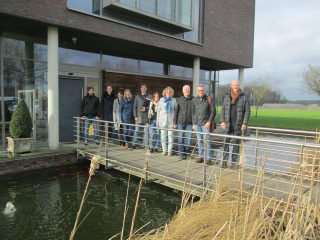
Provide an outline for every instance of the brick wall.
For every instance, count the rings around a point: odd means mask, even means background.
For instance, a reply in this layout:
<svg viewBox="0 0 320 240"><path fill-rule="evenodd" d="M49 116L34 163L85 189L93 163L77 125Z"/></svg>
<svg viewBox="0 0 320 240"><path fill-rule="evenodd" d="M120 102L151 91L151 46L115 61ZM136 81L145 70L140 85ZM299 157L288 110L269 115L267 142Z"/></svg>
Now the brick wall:
<svg viewBox="0 0 320 240"><path fill-rule="evenodd" d="M0 175L34 170L58 166L72 164L76 163L83 160L78 160L76 154L74 153L65 153L61 154L56 154L41 156L37 156L25 158L21 157L10 159L4 159L0 161Z"/></svg>
<svg viewBox="0 0 320 240"><path fill-rule="evenodd" d="M124 92L125 89L130 89L133 96L137 95L140 90L140 84L145 83L147 84L149 94L153 94L156 91L160 93L160 97L162 97L162 92L165 88L169 86L175 90L174 95L175 98L182 96L182 87L185 85L190 85L191 90L193 86L193 82L190 80L186 80L172 79L160 77L155 77L136 75L122 73L118 73L103 71L103 92L107 85L111 85L114 89L115 93L120 90L120 91Z"/></svg>
<svg viewBox="0 0 320 240"><path fill-rule="evenodd" d="M67 0L0 0L0 14L11 15L43 22L49 25L54 25L60 27L93 33L103 36L107 36L114 39L120 39L132 42L139 43L157 48L170 50L174 52L179 52L210 59L214 59L225 62L246 67L253 67L253 61L254 24L255 14L255 0L225 0L205 1L204 26L204 42L203 46L151 32L92 16L67 9ZM11 31L15 31L11 27ZM38 31L44 30L45 28Z"/></svg>

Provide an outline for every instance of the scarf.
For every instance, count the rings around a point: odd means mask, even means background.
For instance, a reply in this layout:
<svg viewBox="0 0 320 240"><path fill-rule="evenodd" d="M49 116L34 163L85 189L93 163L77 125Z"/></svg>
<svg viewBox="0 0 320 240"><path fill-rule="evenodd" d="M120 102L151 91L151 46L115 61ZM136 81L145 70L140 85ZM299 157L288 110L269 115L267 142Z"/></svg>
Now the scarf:
<svg viewBox="0 0 320 240"><path fill-rule="evenodd" d="M232 97L231 106L232 107L235 105L236 101L240 95L241 94L241 90L240 90L236 93L233 92L233 90L231 90L231 99Z"/></svg>
<svg viewBox="0 0 320 240"><path fill-rule="evenodd" d="M157 112L159 102L157 102L153 101L155 102L150 102L149 110L148 114L148 118L151 119L155 114L156 111ZM154 113L152 109L153 104L155 107L155 111Z"/></svg>
<svg viewBox="0 0 320 240"><path fill-rule="evenodd" d="M132 102L132 98L128 98L124 97L124 101L127 103L131 103Z"/></svg>
<svg viewBox="0 0 320 240"><path fill-rule="evenodd" d="M171 100L173 98L169 97L170 98L164 97L164 101L166 104L165 109L166 113L170 113L172 111L172 107Z"/></svg>

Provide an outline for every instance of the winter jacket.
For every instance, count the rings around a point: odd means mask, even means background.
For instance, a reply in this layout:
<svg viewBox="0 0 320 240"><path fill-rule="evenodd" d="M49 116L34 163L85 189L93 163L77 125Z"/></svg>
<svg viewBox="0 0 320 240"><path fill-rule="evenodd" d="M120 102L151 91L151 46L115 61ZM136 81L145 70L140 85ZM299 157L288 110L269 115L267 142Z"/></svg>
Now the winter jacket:
<svg viewBox="0 0 320 240"><path fill-rule="evenodd" d="M124 97L121 101L119 108L119 120L123 122L124 123L130 123L134 124L133 107L135 98L134 100L133 96L131 102L125 102Z"/></svg>
<svg viewBox="0 0 320 240"><path fill-rule="evenodd" d="M209 105L208 96L205 94L204 96L200 98L199 96L193 98L192 101L192 124L201 126L206 124L207 122L214 123L214 119L216 114L215 104L214 103L214 99L210 98L211 103L211 106ZM209 107L211 107L211 114L210 113Z"/></svg>
<svg viewBox="0 0 320 240"><path fill-rule="evenodd" d="M113 109L113 121L119 122L119 109L122 98L120 101L118 98L114 100ZM114 124L115 130L119 130L120 124Z"/></svg>
<svg viewBox="0 0 320 240"><path fill-rule="evenodd" d="M172 110L170 113L166 113L165 108L166 104L164 101L164 97L160 99L158 107L157 116L157 122L159 122L159 127L166 127L173 128L173 123L172 116L174 116L175 111L177 107L177 103L175 98L172 98L171 100Z"/></svg>
<svg viewBox="0 0 320 240"><path fill-rule="evenodd" d="M190 96L187 98L183 96L177 99L177 108L176 108L174 116L175 116L173 121L175 125L179 124L186 125L192 125L192 102L193 96Z"/></svg>
<svg viewBox="0 0 320 240"><path fill-rule="evenodd" d="M152 99L152 95L148 93L145 94L144 97L141 95L141 91L136 97L134 102L133 111L134 118L138 117L138 121L136 121L136 124L142 124L144 125L148 123L148 118L149 104ZM145 107L145 112L142 112L140 108Z"/></svg>
<svg viewBox="0 0 320 240"><path fill-rule="evenodd" d="M87 94L83 99L81 103L81 116L84 116L92 118L95 117L99 117L100 119L101 113L101 107L100 103L99 98L94 95L95 94L91 95Z"/></svg>
<svg viewBox="0 0 320 240"><path fill-rule="evenodd" d="M108 121L113 121L113 107L114 101L116 98L116 96L113 91L112 91L110 95L109 95L106 90L103 95L101 97L101 102L103 113L103 120Z"/></svg>
<svg viewBox="0 0 320 240"><path fill-rule="evenodd" d="M242 124L246 124L247 126L250 116L250 103L249 99L246 94L241 92L237 100L237 115L236 128L237 128L235 133L237 134L241 134L241 130ZM231 118L230 120L231 102L231 95L230 93L226 93L226 94L223 101L221 113L220 118L220 122L225 122L227 126L226 125L226 130L223 131L227 132L230 130Z"/></svg>

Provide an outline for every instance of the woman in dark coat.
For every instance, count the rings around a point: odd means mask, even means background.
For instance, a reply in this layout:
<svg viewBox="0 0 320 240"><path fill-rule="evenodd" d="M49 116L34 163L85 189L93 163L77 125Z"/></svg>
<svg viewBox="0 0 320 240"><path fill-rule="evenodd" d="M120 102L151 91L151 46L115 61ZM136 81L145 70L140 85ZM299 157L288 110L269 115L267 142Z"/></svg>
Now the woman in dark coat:
<svg viewBox="0 0 320 240"><path fill-rule="evenodd" d="M133 115L133 111L134 99L132 96L131 91L127 88L124 92L124 97L121 101L119 109L119 117L120 123L125 123L134 124L135 122ZM134 128L133 126L123 125L123 131L125 146L126 148L130 148L129 143L133 134L133 130Z"/></svg>

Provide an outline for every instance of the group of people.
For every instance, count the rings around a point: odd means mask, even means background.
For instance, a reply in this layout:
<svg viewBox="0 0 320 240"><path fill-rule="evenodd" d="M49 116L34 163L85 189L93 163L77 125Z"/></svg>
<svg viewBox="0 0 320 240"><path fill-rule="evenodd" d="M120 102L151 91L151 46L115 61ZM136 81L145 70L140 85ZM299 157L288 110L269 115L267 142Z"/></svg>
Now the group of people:
<svg viewBox="0 0 320 240"><path fill-rule="evenodd" d="M99 145L96 119L100 119L103 110L103 120L108 121L113 121L112 131L114 140L118 139L120 144L127 148L134 150L137 146L140 130L143 129L143 147L147 148L149 144L151 153L157 153L161 144L163 156L167 155L171 157L173 145L174 133L173 129L184 130L187 131L178 131L178 144L179 160L190 159L190 148L193 131L197 132L197 145L199 153L195 163L203 163L206 158L206 165L211 165L212 157L211 143L209 139L205 139L206 135L201 133L210 133L215 125L216 107L213 99L206 95L205 90L205 86L200 83L197 87L197 92L198 96L192 96L190 86L185 84L182 90L183 96L177 99L174 98L174 90L170 87L166 87L162 93L162 97L157 91L152 95L148 93L146 84L141 84L139 94L134 98L130 90L126 89L122 95L122 92L114 93L111 86L107 86L105 91L101 98L101 105L98 97L95 97L93 88L89 86L87 96L84 97L81 106L81 115L85 120L84 142L88 145L88 132L89 126L92 122L94 129L94 141ZM238 162L239 148L239 139L235 139L227 136L228 135L240 136L246 129L250 115L250 111L249 98L241 91L239 80L233 80L231 84L232 91L225 94L222 106L220 118L221 126L226 134L223 150L223 158L222 167L226 167L229 156L229 146L233 144L232 163L232 167ZM149 131L149 137L150 143L146 142L146 126L150 126ZM205 159L204 155L204 148L207 152ZM132 137L132 145L130 146ZM129 124L135 124L135 126Z"/></svg>

